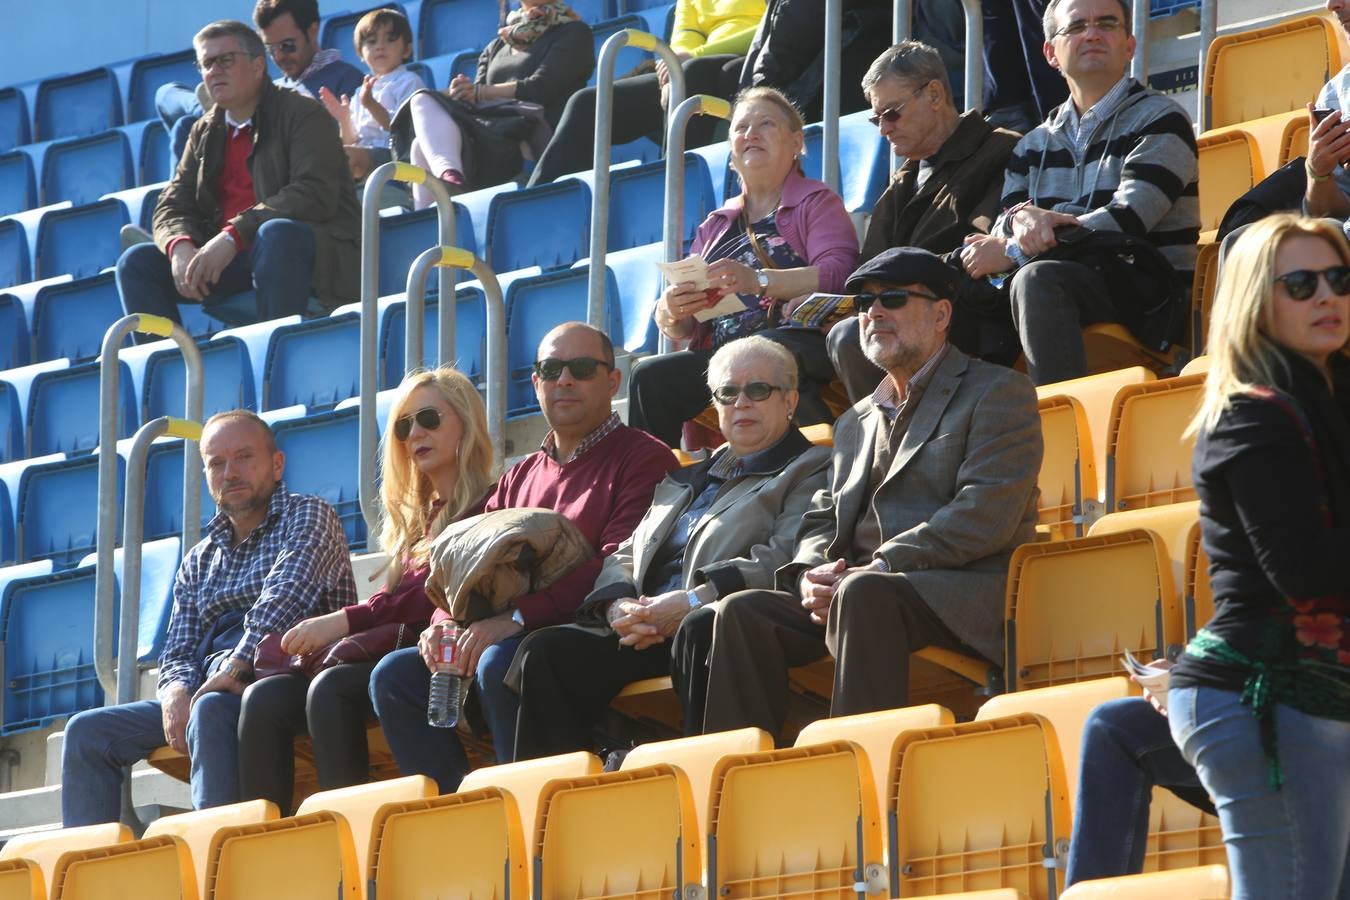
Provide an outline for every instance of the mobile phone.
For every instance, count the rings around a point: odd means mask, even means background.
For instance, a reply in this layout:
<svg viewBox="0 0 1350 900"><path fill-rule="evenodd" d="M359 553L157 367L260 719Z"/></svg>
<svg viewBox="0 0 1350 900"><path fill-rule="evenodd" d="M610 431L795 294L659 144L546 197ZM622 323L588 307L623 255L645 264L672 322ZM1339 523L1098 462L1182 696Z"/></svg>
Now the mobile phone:
<svg viewBox="0 0 1350 900"><path fill-rule="evenodd" d="M1320 122L1329 115L1330 115L1333 110L1325 108L1315 108L1311 111L1315 121Z"/></svg>

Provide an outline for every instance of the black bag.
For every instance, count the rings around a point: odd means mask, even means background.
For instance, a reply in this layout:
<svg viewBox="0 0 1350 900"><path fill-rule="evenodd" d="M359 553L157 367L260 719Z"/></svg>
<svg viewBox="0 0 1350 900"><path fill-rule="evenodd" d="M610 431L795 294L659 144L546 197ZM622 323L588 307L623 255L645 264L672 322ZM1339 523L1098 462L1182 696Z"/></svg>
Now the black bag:
<svg viewBox="0 0 1350 900"><path fill-rule="evenodd" d="M1217 232L1217 240L1221 241L1234 230L1277 212L1301 210L1307 184L1305 157L1298 157L1276 170L1233 202L1226 211Z"/></svg>
<svg viewBox="0 0 1350 900"><path fill-rule="evenodd" d="M419 92L433 96L456 122L462 133L463 174L469 187L476 188L504 183L518 177L524 162L520 147L522 141L533 143L538 140L539 128L548 129L547 122L542 119L542 107L538 118L522 114L522 104L469 105L436 91ZM408 162L415 134L410 102L405 102L396 113L390 127L390 142L394 158Z"/></svg>

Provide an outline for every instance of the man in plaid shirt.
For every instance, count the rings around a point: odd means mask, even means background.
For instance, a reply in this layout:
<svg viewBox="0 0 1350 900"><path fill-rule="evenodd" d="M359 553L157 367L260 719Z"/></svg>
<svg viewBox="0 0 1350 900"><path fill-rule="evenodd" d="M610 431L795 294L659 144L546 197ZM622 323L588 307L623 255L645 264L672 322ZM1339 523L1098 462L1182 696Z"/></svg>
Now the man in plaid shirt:
<svg viewBox="0 0 1350 900"><path fill-rule="evenodd" d="M237 410L214 415L206 424L199 446L209 488L219 510L207 527L207 535L186 554L178 570L174 588L174 604L161 663L156 699L86 711L73 717L66 728L62 764L62 814L65 827L118 820L123 770L165 744L190 756L192 803L198 809L239 801L237 731L241 694L252 679L254 649L264 634L284 631L301 619L337 610L357 600L344 532L333 508L318 497L288 493L280 480L285 462L266 423L250 412Z"/></svg>

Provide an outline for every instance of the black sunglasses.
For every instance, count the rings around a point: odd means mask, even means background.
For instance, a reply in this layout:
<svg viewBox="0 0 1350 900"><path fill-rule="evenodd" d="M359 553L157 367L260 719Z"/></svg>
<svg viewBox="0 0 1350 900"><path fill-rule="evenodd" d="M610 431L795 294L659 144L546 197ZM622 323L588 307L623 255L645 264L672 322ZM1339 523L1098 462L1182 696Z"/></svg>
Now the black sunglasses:
<svg viewBox="0 0 1350 900"><path fill-rule="evenodd" d="M913 99L919 95L929 82L925 82L916 89L911 97L903 103L895 107L888 108L880 113L867 117L867 119L873 127L878 127L882 121L893 124L901 118L904 107Z"/></svg>
<svg viewBox="0 0 1350 900"><path fill-rule="evenodd" d="M296 38L288 38L274 44L264 44L265 48L270 55L275 56L279 54L288 55L294 54L297 50L298 46Z"/></svg>
<svg viewBox="0 0 1350 900"><path fill-rule="evenodd" d="M409 436L414 422L427 431L433 431L439 428L442 422L442 417L440 412L434 408L425 407L412 414L401 417L394 422L393 431L395 438L400 442L406 441Z"/></svg>
<svg viewBox="0 0 1350 900"><path fill-rule="evenodd" d="M1275 278L1275 282L1283 282L1290 298L1297 301L1307 300L1316 293L1319 276L1324 277L1330 290L1338 296L1350 295L1350 266L1332 266L1323 270L1295 270Z"/></svg>
<svg viewBox="0 0 1350 900"><path fill-rule="evenodd" d="M878 293L866 292L855 295L854 302L857 312L864 314L868 313L874 302L880 302L885 309L892 310L899 309L906 305L910 296L916 296L935 301L941 298L931 293L906 289L892 289Z"/></svg>
<svg viewBox="0 0 1350 900"><path fill-rule="evenodd" d="M573 359L563 360L551 358L535 361L534 372L541 380L549 382L558 380L561 376L564 369L570 371L573 377L579 380L588 380L596 375L598 366L612 367L608 362L589 357L578 357Z"/></svg>
<svg viewBox="0 0 1350 900"><path fill-rule="evenodd" d="M712 396L719 404L727 406L735 404L743 393L751 401L758 402L766 400L771 396L774 391L783 390L779 386L761 382L751 382L743 386L729 384L721 386L712 391Z"/></svg>

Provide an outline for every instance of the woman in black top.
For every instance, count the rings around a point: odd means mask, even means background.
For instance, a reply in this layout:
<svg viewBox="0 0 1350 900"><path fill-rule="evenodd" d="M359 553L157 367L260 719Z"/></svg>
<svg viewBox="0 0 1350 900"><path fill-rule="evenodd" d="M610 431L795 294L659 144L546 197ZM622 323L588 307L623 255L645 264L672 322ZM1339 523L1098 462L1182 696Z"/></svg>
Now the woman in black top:
<svg viewBox="0 0 1350 900"><path fill-rule="evenodd" d="M1225 263L1211 321L1208 374L1204 399L1191 428L1197 432L1194 472L1217 612L1189 645L1170 676L1169 717L1173 737L1215 801L1223 828L1235 898L1326 900L1350 898L1350 540L1350 249L1336 224L1283 214L1257 222L1236 242Z"/></svg>

